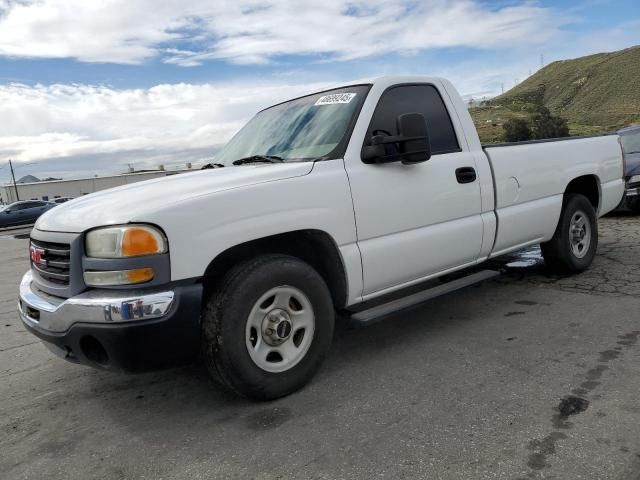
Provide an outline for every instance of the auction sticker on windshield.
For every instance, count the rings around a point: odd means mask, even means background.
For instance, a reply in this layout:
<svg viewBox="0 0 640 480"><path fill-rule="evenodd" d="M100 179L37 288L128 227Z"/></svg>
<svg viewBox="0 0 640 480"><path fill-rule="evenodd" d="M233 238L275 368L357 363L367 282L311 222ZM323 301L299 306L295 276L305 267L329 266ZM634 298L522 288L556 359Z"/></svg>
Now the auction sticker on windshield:
<svg viewBox="0 0 640 480"><path fill-rule="evenodd" d="M315 103L316 106L321 105L342 104L346 104L351 102L356 95L356 93L337 93L335 94L331 94L320 97Z"/></svg>

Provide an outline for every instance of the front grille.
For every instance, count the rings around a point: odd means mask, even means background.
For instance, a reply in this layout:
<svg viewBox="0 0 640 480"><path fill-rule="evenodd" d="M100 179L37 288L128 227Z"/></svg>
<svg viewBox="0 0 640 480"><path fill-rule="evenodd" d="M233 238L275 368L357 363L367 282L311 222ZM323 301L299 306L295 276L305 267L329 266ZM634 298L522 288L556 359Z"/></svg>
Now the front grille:
<svg viewBox="0 0 640 480"><path fill-rule="evenodd" d="M44 280L57 285L69 286L70 272L70 245L66 244L46 242L38 240L31 239L31 243L30 252L32 269Z"/></svg>

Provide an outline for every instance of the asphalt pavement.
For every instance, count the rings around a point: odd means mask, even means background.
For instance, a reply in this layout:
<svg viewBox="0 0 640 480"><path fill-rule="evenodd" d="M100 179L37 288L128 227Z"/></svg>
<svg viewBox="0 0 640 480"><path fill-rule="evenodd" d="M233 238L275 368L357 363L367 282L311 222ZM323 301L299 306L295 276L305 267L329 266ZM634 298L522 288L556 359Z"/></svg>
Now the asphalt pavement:
<svg viewBox="0 0 640 480"><path fill-rule="evenodd" d="M362 329L339 323L329 358L317 377L303 391L271 403L252 403L226 394L211 384L202 368L195 366L141 375L121 375L70 364L55 357L22 327L15 311L18 281L27 267L27 239L0 235L0 479L326 479L588 479L640 480L640 218L625 215L601 219L599 254L591 270L575 277L549 276L535 248L491 265L504 273L495 279L440 298Z"/></svg>

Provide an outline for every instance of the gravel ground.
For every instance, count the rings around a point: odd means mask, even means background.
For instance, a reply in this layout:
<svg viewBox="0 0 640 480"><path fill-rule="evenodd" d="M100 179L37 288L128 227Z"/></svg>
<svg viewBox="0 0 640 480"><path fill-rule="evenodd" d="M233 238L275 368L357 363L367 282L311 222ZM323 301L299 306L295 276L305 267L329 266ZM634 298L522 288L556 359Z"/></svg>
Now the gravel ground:
<svg viewBox="0 0 640 480"><path fill-rule="evenodd" d="M640 217L619 216L601 219L599 255L590 271L575 277L548 276L535 248L492 265L504 272L494 280L437 299L411 311L361 329L339 324L330 357L316 379L301 392L275 402L258 404L236 399L211 385L202 369L197 366L135 376L125 376L77 366L55 358L22 327L15 311L17 283L27 264L27 240L0 236L0 479L210 479L214 478L317 479L427 478L432 479L640 479L640 344Z"/></svg>

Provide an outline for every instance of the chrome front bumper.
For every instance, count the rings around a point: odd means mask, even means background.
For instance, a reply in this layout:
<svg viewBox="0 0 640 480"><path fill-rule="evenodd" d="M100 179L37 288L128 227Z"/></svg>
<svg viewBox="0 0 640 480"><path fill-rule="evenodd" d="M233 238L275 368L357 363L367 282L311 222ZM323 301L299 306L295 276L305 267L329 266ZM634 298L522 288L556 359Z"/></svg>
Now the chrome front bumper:
<svg viewBox="0 0 640 480"><path fill-rule="evenodd" d="M627 188L625 191L625 197L636 196L640 195L640 187L634 187L632 188Z"/></svg>
<svg viewBox="0 0 640 480"><path fill-rule="evenodd" d="M103 324L123 324L136 321L162 318L167 315L174 303L175 291L148 291L96 290L86 292L68 299L61 299L33 289L32 284L32 274L29 270L23 277L20 285L19 300L19 310L22 321L31 327L53 333L60 333L65 332L76 323Z"/></svg>

